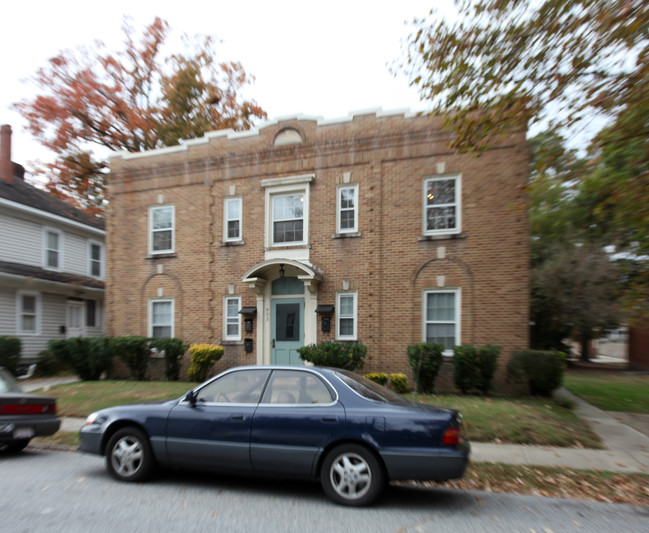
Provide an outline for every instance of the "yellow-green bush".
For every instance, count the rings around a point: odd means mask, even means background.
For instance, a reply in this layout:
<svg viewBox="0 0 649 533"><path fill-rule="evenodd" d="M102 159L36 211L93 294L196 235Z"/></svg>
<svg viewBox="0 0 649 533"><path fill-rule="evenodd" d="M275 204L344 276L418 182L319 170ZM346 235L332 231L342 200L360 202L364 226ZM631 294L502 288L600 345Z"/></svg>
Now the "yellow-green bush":
<svg viewBox="0 0 649 533"><path fill-rule="evenodd" d="M388 382L388 374L383 372L373 372L365 374L364 373L364 377L381 385L386 386Z"/></svg>
<svg viewBox="0 0 649 533"><path fill-rule="evenodd" d="M410 392L410 389L408 384L408 380L406 375L402 373L394 373L389 375L389 379L391 388L396 392L402 394Z"/></svg>
<svg viewBox="0 0 649 533"><path fill-rule="evenodd" d="M204 343L200 344L194 344L189 347L189 351L191 356L191 360L188 372L188 380L195 381L201 382L206 380L209 371L212 367L224 354L224 349L221 345L207 344Z"/></svg>

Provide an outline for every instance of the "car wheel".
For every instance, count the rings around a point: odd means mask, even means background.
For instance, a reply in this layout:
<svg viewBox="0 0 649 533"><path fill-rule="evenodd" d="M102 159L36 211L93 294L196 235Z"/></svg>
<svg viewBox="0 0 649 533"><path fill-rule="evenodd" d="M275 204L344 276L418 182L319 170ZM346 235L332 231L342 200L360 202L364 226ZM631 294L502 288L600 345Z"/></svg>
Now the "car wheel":
<svg viewBox="0 0 649 533"><path fill-rule="evenodd" d="M17 440L5 443L0 444L0 451L4 452L9 454L18 453L24 449L29 443L31 439L24 439L22 440Z"/></svg>
<svg viewBox="0 0 649 533"><path fill-rule="evenodd" d="M384 483L384 475L382 466L374 453L361 445L347 444L335 448L328 453L323 462L320 474L322 487L327 496L336 503L352 506L361 506L370 504L379 496L383 489Z"/></svg>
<svg viewBox="0 0 649 533"><path fill-rule="evenodd" d="M148 439L142 431L134 427L127 427L119 430L111 437L108 443L106 457L107 470L116 479L122 481L142 481L150 475L153 467L153 456Z"/></svg>

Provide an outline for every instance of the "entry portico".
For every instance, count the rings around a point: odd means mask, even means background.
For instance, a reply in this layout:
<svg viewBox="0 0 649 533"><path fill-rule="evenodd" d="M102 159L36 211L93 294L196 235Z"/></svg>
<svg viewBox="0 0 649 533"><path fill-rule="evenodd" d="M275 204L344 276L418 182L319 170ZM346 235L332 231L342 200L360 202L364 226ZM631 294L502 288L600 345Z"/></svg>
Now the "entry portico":
<svg viewBox="0 0 649 533"><path fill-rule="evenodd" d="M296 351L300 346L317 343L317 322L316 309L318 305L318 290L323 275L313 266L305 262L284 258L276 258L264 261L255 265L246 272L242 278L242 282L255 292L258 315L256 346L256 364L302 364Z"/></svg>

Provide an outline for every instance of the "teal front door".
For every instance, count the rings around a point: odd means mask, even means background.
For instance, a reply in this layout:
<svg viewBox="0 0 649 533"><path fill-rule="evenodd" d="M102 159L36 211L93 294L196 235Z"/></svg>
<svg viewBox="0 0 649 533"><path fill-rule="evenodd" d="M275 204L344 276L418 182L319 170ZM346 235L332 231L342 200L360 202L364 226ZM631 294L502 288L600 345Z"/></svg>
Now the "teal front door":
<svg viewBox="0 0 649 533"><path fill-rule="evenodd" d="M273 319L272 328L272 364L283 365L302 365L303 363L299 356L297 350L304 345L304 298L282 299L274 299L272 302L272 315Z"/></svg>

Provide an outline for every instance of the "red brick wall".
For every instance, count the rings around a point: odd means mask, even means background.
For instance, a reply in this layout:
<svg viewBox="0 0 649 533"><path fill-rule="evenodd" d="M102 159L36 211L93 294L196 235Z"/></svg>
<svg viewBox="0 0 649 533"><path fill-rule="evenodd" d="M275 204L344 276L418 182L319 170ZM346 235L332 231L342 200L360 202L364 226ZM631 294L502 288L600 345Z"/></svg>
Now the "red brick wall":
<svg viewBox="0 0 649 533"><path fill-rule="evenodd" d="M217 136L202 144L190 144L186 150L153 152L145 157L113 158L109 180L109 208L107 216L107 330L110 335L147 334L147 302L161 293L175 300L175 335L189 342L221 342L223 297L231 292L242 297L242 306L256 306L256 295L241 279L248 269L264 260L265 192L260 180L314 173L309 189L310 203L309 261L324 274L318 292L318 304L334 304L345 279L358 294L358 340L368 346L368 361L363 371L409 372L406 345L422 340L422 290L436 288L442 276L446 287L461 287L461 342L475 344L498 343L504 350L497 381L503 386L505 359L510 350L528 347L528 286L529 238L526 195L528 150L523 133L514 135L502 146L478 157L450 152L436 118L363 115L350 121L324 125L311 120L289 120L262 128L257 134L236 138ZM423 180L439 174L462 174L462 234L456 238L422 239ZM176 206L176 252L172 257L148 258L148 208L158 204L160 194L164 203ZM359 238L332 238L336 230L336 190L346 172L359 187ZM223 202L232 190L243 200L243 246L223 246ZM245 354L241 345L228 345L219 367L256 363L256 353ZM273 147L273 139L285 126L299 130L303 144ZM318 341L335 339L335 316L330 334L322 334L318 319ZM255 316L255 329L262 319Z"/></svg>

